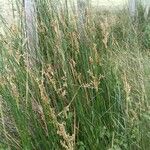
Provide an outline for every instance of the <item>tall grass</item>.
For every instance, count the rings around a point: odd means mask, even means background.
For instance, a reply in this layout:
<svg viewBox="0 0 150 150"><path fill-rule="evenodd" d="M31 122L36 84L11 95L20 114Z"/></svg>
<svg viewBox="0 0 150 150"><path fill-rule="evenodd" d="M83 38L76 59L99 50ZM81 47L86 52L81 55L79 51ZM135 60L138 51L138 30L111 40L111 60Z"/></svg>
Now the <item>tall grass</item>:
<svg viewBox="0 0 150 150"><path fill-rule="evenodd" d="M150 145L150 109L149 100L150 96L149 89L149 75L150 71L149 64L149 38L145 26L148 26L148 22L141 22L137 25L133 24L125 10L114 13L108 13L96 12L90 7L86 9L84 24L84 28L80 28L76 11L71 11L67 4L62 9L57 10L53 8L52 1L42 0L37 0L36 5L38 12L38 34L37 63L32 65L32 69L28 64L28 43L24 33L24 24L22 15L22 11L19 12L19 24L7 30L5 36L1 36L0 43L1 50L0 67L1 69L0 86L0 149L50 150L64 149L71 150L75 149L84 150L116 150L120 149L125 150L148 150ZM23 9L18 7L19 10Z"/></svg>

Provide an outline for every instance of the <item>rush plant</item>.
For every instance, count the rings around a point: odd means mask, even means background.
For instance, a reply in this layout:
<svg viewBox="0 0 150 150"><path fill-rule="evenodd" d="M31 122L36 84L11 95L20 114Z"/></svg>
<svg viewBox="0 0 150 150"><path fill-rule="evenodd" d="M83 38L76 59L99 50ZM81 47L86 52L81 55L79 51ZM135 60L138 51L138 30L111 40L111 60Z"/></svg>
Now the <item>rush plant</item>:
<svg viewBox="0 0 150 150"><path fill-rule="evenodd" d="M22 3L16 3L18 7L18 22L10 28L5 28L5 35L0 37L0 46L1 50L0 54L0 149L24 150L60 150L64 149L69 150L118 150L148 150L150 138L150 108L149 75L150 71L149 62L149 48L142 45L143 33L130 19L126 10L111 13L109 12L100 12L91 7L85 8L85 18L82 30L79 26L78 17L75 7L72 3L59 3L59 10L55 8L51 0L36 0L38 48L36 46L37 58L36 63L30 65L30 57L28 51L28 38L25 34L25 27Z"/></svg>

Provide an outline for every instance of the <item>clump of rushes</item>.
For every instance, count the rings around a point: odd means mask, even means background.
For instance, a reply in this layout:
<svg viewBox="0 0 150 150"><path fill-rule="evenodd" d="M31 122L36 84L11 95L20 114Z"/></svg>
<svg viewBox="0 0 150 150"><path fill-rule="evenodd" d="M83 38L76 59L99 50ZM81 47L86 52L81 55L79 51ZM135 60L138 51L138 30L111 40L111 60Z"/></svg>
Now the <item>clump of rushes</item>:
<svg viewBox="0 0 150 150"><path fill-rule="evenodd" d="M150 138L150 109L149 102L150 94L148 89L150 80L149 77L150 70L149 65L149 52L147 47L143 46L142 37L143 31L138 30L138 26L133 25L125 10L113 13L105 12L98 12L91 7L87 8L85 12L84 28L79 28L78 15L75 11L69 8L76 8L71 4L65 3L65 7L59 4L59 10L54 9L53 1L36 0L37 17L38 47L37 52L39 61L36 65L32 65L32 68L28 66L27 40L24 36L24 25L22 8L18 4L19 20L20 24L5 31L7 34L0 39L1 54L0 61L1 74L0 79L0 149L12 149L17 150L24 149L28 150L32 149L39 150L60 150L64 149L69 150L100 150L114 150L118 149L129 150L148 150Z"/></svg>

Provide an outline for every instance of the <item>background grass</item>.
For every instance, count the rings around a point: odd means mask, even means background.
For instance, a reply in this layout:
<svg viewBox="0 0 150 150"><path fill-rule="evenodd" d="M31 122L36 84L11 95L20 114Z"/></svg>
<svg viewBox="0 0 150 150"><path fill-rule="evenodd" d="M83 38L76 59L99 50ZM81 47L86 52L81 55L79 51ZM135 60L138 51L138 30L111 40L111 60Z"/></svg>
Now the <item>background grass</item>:
<svg viewBox="0 0 150 150"><path fill-rule="evenodd" d="M133 23L126 10L112 13L108 12L97 12L90 7L86 9L84 24L84 28L79 27L78 18L76 12L67 9L69 4L65 4L66 9L53 9L52 1L42 0L37 0L36 7L38 11L38 39L39 37L37 52L36 64L29 65L29 60L32 56L28 57L28 44L27 39L24 34L25 27L23 19L22 8L18 3L19 20L17 26L15 25L10 28L5 28L6 35L1 37L0 41L1 55L0 70L1 68L0 87L0 149L26 149L45 150L50 149L55 150L64 149L71 150L75 149L84 150L120 150L148 150L150 138L150 112L149 97L150 99L149 86L150 78L149 74L150 70L149 65L149 20L143 20L142 9L137 19L136 24Z"/></svg>

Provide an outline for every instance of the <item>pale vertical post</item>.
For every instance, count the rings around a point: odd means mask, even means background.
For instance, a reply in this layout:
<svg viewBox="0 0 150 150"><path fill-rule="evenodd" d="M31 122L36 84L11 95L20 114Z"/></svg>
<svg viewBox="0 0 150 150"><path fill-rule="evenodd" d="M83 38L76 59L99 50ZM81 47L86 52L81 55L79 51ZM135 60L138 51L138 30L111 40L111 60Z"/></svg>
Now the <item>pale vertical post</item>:
<svg viewBox="0 0 150 150"><path fill-rule="evenodd" d="M129 6L129 12L131 17L134 18L136 17L137 13L137 0L128 0Z"/></svg>
<svg viewBox="0 0 150 150"><path fill-rule="evenodd" d="M85 16L86 6L87 8L86 4L86 0L77 0L77 4L78 18L78 28L80 35L83 35L85 20Z"/></svg>
<svg viewBox="0 0 150 150"><path fill-rule="evenodd" d="M28 58L28 62L30 67L34 67L34 66L37 61L38 41L37 24L37 14L36 9L35 0L24 0L25 17L25 34L27 39L27 43L28 47L27 46L28 51L27 52Z"/></svg>
<svg viewBox="0 0 150 150"><path fill-rule="evenodd" d="M145 7L144 16L144 18L147 19L149 15L150 11L150 5L143 6Z"/></svg>

